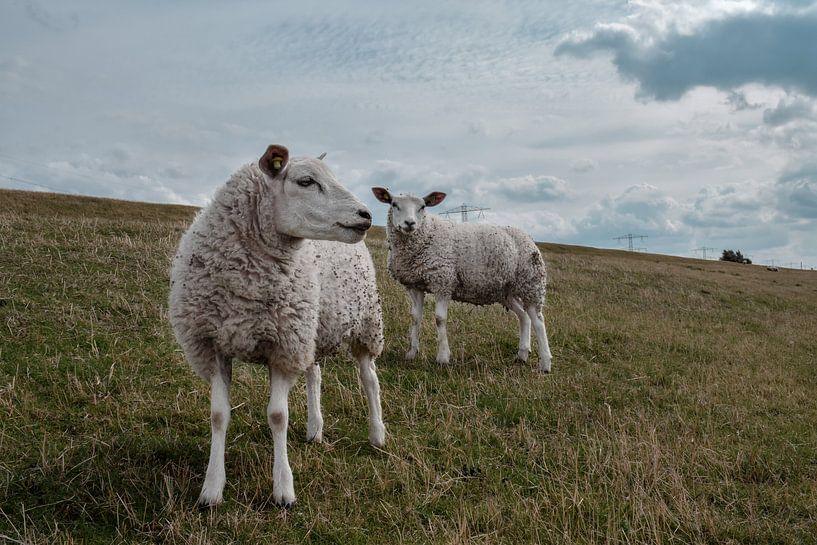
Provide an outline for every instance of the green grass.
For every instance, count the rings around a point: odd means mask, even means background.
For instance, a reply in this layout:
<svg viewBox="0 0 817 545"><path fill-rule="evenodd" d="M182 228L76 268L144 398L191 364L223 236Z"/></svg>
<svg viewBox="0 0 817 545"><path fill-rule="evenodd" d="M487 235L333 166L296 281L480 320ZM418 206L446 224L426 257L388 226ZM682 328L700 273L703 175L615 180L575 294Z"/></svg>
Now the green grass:
<svg viewBox="0 0 817 545"><path fill-rule="evenodd" d="M786 270L774 274L760 267L542 243L550 274L546 319L554 357L554 373L537 376L534 361L516 364L516 318L498 307L451 306L449 330L453 366L441 370L434 362L434 329L429 298L422 334L422 356L409 364L401 358L407 348L408 304L401 288L385 273L386 246L382 229L367 238L377 266L386 322L386 349L378 363L388 440L383 451L368 446L365 403L351 359L339 356L324 366L324 444L305 444L306 399L302 383L291 394L289 449L298 503L294 511L281 511L271 503L272 440L266 421L267 383L264 369L238 364L232 389L233 415L228 435L225 504L210 513L195 510L209 450L208 387L188 370L165 319L169 264L176 242L196 211L191 208L0 190L0 543L568 543L816 543L817 523L817 273Z"/></svg>

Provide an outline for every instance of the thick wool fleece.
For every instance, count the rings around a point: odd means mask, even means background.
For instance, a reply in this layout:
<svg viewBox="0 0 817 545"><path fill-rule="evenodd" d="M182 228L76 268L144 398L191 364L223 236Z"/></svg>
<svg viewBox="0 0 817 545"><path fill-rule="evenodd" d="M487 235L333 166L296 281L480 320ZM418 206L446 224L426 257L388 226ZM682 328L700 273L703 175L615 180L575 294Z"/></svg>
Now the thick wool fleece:
<svg viewBox="0 0 817 545"><path fill-rule="evenodd" d="M545 265L539 250L527 234L517 228L479 224L453 224L432 215L427 215L417 232L406 234L400 232L392 225L390 208L388 222L389 254L388 265L391 275L406 287L449 297L453 300L480 305L505 302L509 296L517 297L525 306L536 305L538 309L544 304L546 277Z"/></svg>
<svg viewBox="0 0 817 545"><path fill-rule="evenodd" d="M177 339L194 371L207 380L219 369L216 358L237 359L273 366L285 373L302 373L318 358L334 353L342 343L348 343L354 351L366 351L375 358L383 349L382 316L372 260L363 242L355 244L297 239L277 234L273 228L265 177L256 165L245 165L216 194L211 204L201 211L181 240L171 269L170 320Z"/></svg>

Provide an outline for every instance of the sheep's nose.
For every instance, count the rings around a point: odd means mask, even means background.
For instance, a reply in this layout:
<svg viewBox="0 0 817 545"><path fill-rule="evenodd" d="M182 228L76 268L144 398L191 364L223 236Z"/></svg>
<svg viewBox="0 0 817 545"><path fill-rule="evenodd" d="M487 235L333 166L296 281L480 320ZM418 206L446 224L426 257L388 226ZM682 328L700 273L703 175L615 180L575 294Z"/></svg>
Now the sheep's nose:
<svg viewBox="0 0 817 545"><path fill-rule="evenodd" d="M405 220L404 222L407 228L412 228L416 225L416 221L409 220Z"/></svg>
<svg viewBox="0 0 817 545"><path fill-rule="evenodd" d="M373 219L369 211L365 209L362 209L358 211L358 215L363 218L369 220Z"/></svg>

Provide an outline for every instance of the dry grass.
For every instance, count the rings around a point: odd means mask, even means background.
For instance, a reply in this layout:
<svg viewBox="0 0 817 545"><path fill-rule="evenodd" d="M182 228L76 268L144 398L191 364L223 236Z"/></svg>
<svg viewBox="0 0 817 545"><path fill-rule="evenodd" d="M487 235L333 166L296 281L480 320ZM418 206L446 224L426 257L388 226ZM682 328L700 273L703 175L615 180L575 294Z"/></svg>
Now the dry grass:
<svg viewBox="0 0 817 545"><path fill-rule="evenodd" d="M517 325L503 309L452 305L449 331L454 365L445 370L436 367L429 300L423 332L423 358L408 364L401 359L407 347L407 302L400 288L386 276L383 230L370 235L386 314L387 349L378 362L389 442L382 452L367 445L365 402L350 359L328 362L324 372L325 444L304 443L306 411L302 386L291 397L290 455L300 503L290 513L271 506L272 441L265 421L266 379L261 369L238 365L233 393L234 412L228 437L226 503L213 513L198 513L194 505L206 466L209 443L208 388L187 369L166 322L167 270L177 239L194 213L194 209L0 190L0 542L47 543L395 543L815 543L817 534L817 272L767 272L761 267L542 244L552 276L546 320L554 353L554 373L540 378L530 365L514 364Z"/></svg>

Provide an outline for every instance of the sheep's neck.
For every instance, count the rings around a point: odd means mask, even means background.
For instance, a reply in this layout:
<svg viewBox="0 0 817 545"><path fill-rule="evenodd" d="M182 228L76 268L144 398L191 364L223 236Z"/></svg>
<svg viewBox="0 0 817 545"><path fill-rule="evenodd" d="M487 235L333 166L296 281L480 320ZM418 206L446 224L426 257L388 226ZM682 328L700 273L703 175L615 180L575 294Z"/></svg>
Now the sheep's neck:
<svg viewBox="0 0 817 545"><path fill-rule="evenodd" d="M399 245L401 253L413 256L419 254L429 246L431 237L429 227L424 224L433 220L427 217L420 228L411 233L403 233L393 226L391 215L391 211L389 211L388 224L388 231L390 248Z"/></svg>
<svg viewBox="0 0 817 545"><path fill-rule="evenodd" d="M230 250L239 260L247 264L260 262L273 263L286 272L295 260L297 254L304 244L304 239L275 232L272 226L272 218L268 216L261 218L259 214L259 201L263 198L264 186L260 181L253 178L250 184L236 192L234 202L230 205L220 207L221 222L228 226L232 244Z"/></svg>

